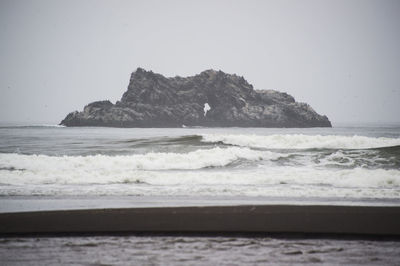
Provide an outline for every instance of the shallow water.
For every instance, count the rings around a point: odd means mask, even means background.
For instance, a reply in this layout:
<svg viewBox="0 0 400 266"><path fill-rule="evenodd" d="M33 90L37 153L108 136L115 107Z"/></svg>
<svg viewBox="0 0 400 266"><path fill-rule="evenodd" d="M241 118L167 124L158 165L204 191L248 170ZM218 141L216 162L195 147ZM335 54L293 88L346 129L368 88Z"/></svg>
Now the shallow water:
<svg viewBox="0 0 400 266"><path fill-rule="evenodd" d="M355 240L315 239L285 239L258 237L251 238L243 237L199 237L153 236L149 237L143 236L89 236L87 237L55 237L25 238L6 238L0 239L0 258L3 265L55 265L59 264L72 265L291 265L295 264L362 265L400 265L400 242L388 241Z"/></svg>

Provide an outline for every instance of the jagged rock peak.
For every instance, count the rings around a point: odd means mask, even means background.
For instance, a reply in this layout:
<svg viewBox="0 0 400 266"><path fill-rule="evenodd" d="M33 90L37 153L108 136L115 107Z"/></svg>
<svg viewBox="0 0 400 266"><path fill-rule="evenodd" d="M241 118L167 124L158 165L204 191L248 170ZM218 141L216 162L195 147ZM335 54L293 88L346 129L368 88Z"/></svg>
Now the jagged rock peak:
<svg viewBox="0 0 400 266"><path fill-rule="evenodd" d="M123 95L121 99L115 105L108 101L101 101L88 104L82 112L72 112L60 123L67 126L103 126L126 127L179 127L183 125L190 126L233 126L256 127L312 127L317 126L330 127L331 123L326 116L319 115L307 104L296 102L292 96L273 90L254 90L252 85L247 82L243 77L233 74L227 74L220 70L209 69L191 77L175 77L167 78L160 74L140 68L131 74L127 91Z"/></svg>

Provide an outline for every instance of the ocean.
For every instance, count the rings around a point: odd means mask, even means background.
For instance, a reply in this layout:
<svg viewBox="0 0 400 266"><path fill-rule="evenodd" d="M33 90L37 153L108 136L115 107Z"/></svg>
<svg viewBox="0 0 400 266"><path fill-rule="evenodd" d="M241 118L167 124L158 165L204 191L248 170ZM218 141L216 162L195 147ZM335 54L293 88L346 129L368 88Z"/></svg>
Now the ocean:
<svg viewBox="0 0 400 266"><path fill-rule="evenodd" d="M268 198L286 201L310 201L383 202L399 204L400 195L400 127L345 127L298 129L240 128L69 128L55 126L0 127L0 196L7 199L17 197L80 197L103 196L156 197L191 197Z"/></svg>
<svg viewBox="0 0 400 266"><path fill-rule="evenodd" d="M143 206L209 206L209 205L271 204L271 203L300 204L400 206L400 125L337 125L333 128L96 128L97 127L67 128L53 125L0 126L0 212L86 208L141 207ZM67 261L84 249L98 253L110 245L119 250L130 247L130 252L141 254L136 262L145 262L147 257L159 262L165 253L164 246L171 248L170 252L186 254L190 257L184 264L224 264L233 254L245 256L235 262L245 261L256 263L259 258L260 264L269 252L280 255L277 260L265 260L264 263L310 263L314 258L315 262L388 264L388 262L400 262L400 244L396 241L364 241L339 239L312 240L313 239L291 240L273 238L140 237L141 236L109 237L45 238L7 238L0 241L1 256L5 256L11 265L30 261L28 252L43 251L43 258L50 248L55 252L63 252ZM204 254L196 259L196 247L201 247ZM20 251L27 255L25 262L16 255ZM179 262L172 256L170 261L161 264L175 264ZM150 251L140 250L142 240ZM99 242L104 244L80 245L87 242ZM326 245L327 253L320 246L321 241ZM68 248L52 249L69 244ZM308 253L308 250L316 249L320 251ZM301 243L293 249L292 243ZM368 253L372 246L375 253ZM211 258L216 252L221 255ZM47 264L53 264L50 257Z"/></svg>

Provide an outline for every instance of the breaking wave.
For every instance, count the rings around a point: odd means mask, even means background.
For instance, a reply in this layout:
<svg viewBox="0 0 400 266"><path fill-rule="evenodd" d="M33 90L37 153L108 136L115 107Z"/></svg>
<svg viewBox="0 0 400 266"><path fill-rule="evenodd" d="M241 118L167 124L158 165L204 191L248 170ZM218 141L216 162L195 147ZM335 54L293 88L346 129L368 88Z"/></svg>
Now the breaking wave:
<svg viewBox="0 0 400 266"><path fill-rule="evenodd" d="M258 151L245 148L234 147L224 148L216 147L211 149L202 149L187 153L152 153L131 155L113 156L102 155L82 156L58 156L36 155L8 154L0 154L0 171L1 175L0 180L1 183L16 182L21 179L22 183L25 178L48 177L52 179L62 178L67 176L73 179L92 178L95 180L100 180L109 176L128 176L130 172L138 170L193 170L214 167L221 167L226 166L240 160L258 161L259 160L269 160L277 158L284 155L274 152L266 151Z"/></svg>
<svg viewBox="0 0 400 266"><path fill-rule="evenodd" d="M11 172L9 176L1 175L0 180L3 184L0 188L0 195L104 195L189 196L200 195L225 196L266 196L283 197L287 196L308 197L361 197L400 198L400 176L399 171L378 169L374 170L362 169L332 171L300 168L296 167L288 167L286 168L273 168L265 169L261 168L256 171L189 171L185 172L179 171L142 171L136 170L125 172L113 172L113 174L105 174L100 170L95 174L80 175L72 171L59 171L57 175L50 172L35 173ZM5 181L9 185L4 185Z"/></svg>
<svg viewBox="0 0 400 266"><path fill-rule="evenodd" d="M267 135L201 134L192 131L190 135L130 135L125 132L120 132L115 136L101 135L99 139L84 139L75 137L62 144L62 155L48 152L56 142L39 141L29 139L26 146L21 145L21 152L15 151L16 143L5 144L0 154L0 195L152 195L175 196L185 195L240 196L252 196L345 197L400 198L400 138L330 135L283 134Z"/></svg>
<svg viewBox="0 0 400 266"><path fill-rule="evenodd" d="M400 138L392 138L378 137L378 138L362 136L315 135L291 134L280 134L261 136L263 135L237 135L207 134L202 135L202 142L215 143L221 143L238 146L255 148L278 149L368 149L375 148L396 146L400 145Z"/></svg>

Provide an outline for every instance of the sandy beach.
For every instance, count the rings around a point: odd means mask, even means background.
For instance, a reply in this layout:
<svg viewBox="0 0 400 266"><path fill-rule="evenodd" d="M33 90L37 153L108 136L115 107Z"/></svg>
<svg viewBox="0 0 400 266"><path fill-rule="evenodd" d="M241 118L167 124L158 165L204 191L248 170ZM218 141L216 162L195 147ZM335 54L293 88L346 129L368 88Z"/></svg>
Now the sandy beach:
<svg viewBox="0 0 400 266"><path fill-rule="evenodd" d="M5 235L28 234L80 234L89 233L93 234L134 233L169 233L180 234L203 233L211 234L230 233L300 233L323 234L378 235L385 235L396 236L400 235L400 207L364 206L335 206L267 205L249 205L247 206L216 206L194 207L135 208L72 210L42 211L29 212L5 213L0 213L0 234Z"/></svg>

